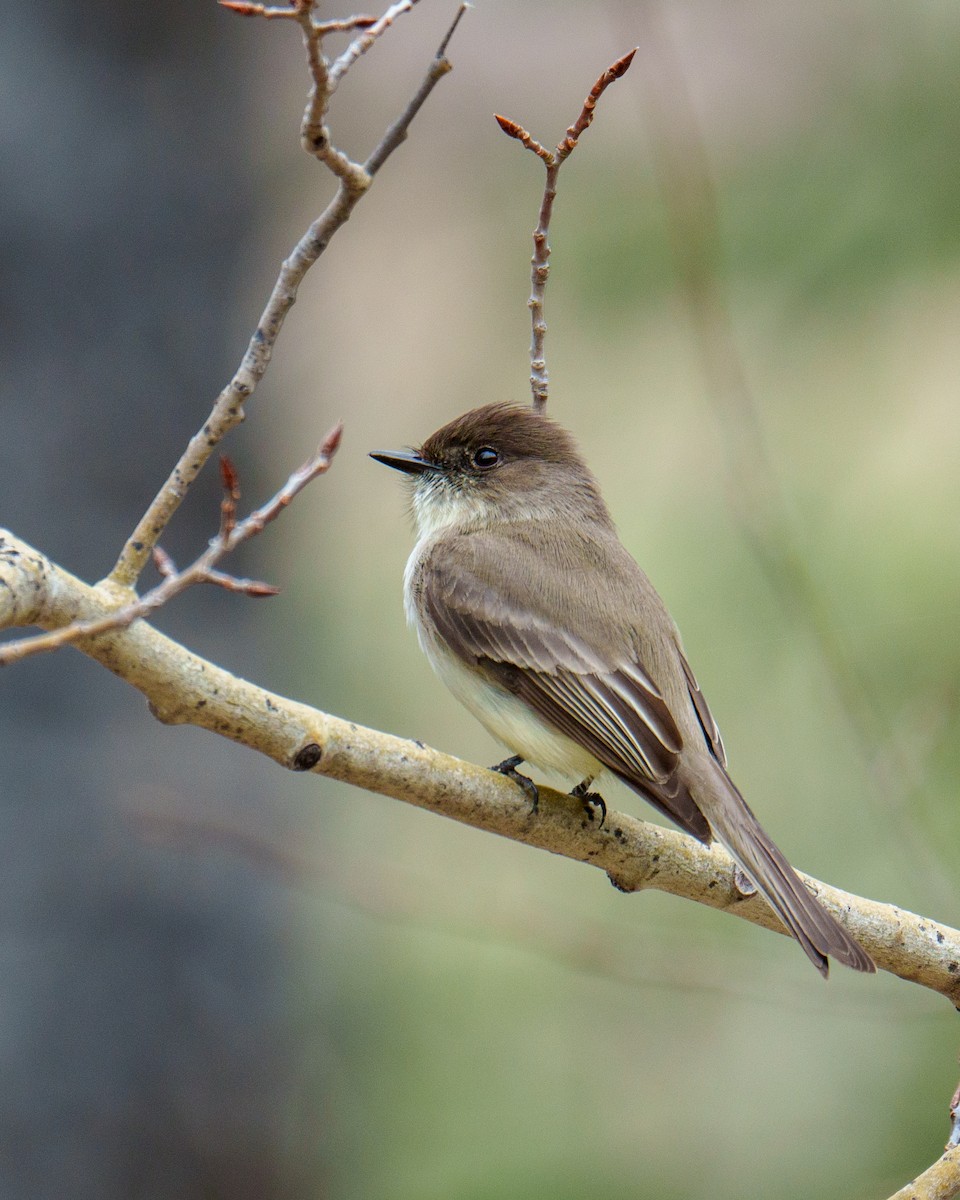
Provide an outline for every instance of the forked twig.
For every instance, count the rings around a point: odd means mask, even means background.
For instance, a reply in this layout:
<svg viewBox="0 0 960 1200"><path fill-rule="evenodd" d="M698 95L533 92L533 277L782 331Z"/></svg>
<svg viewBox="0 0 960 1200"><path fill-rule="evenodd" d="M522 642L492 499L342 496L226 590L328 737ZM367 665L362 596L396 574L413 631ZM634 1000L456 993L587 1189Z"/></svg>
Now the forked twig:
<svg viewBox="0 0 960 1200"><path fill-rule="evenodd" d="M243 16L257 16L269 19L290 19L299 20L303 5L269 6L259 3L252 3L247 0L219 0L220 6ZM347 32L357 29L365 29L375 24L379 18L368 15L355 15L347 18L328 20L314 24L322 36L328 33Z"/></svg>
<svg viewBox="0 0 960 1200"><path fill-rule="evenodd" d="M372 177L404 139L414 117L438 81L452 69L444 51L467 5L461 5L418 90L364 163L355 162L333 145L324 122L330 96L349 67L400 14L411 9L416 0L393 4L381 18L353 17L338 21L314 22L314 0L295 0L291 5L271 7L234 0L221 0L222 5L242 15L294 20L301 25L313 84L301 128L301 144L339 179L336 194L321 215L309 227L286 259L237 371L215 401L210 415L193 438L127 541L108 579L112 587L130 594L169 521L220 441L244 419L244 406L265 374L284 320L295 301L303 278L370 186ZM344 30L364 30L347 51L331 65L322 52L323 37Z"/></svg>
<svg viewBox="0 0 960 1200"><path fill-rule="evenodd" d="M586 99L577 120L569 127L554 151L550 152L515 121L495 113L495 118L503 131L537 155L546 166L546 179L536 228L533 233L534 251L531 261L531 294L527 305L531 311L532 337L530 348L532 404L535 411L544 411L547 402L549 378L546 365L544 345L547 328L544 316L544 293L549 271L550 247L547 240L560 166L577 146L580 137L592 123L597 101L610 84L624 75L629 68L638 48L634 48L615 62L598 78Z"/></svg>
<svg viewBox="0 0 960 1200"><path fill-rule="evenodd" d="M236 513L240 493L238 476L232 463L225 456L221 461L221 474L224 490L219 531L202 554L186 568L178 570L169 555L159 547L154 548L154 562L164 581L141 597L96 620L77 621L45 633L12 641L0 646L0 667L110 631L129 627L135 621L149 615L190 587L205 583L253 597L274 596L280 589L260 581L238 578L216 569L221 560L244 542L257 535L283 512L297 495L314 479L327 471L339 446L343 429L339 422L326 436L315 454L290 476L282 488L266 503L241 521L237 522Z"/></svg>

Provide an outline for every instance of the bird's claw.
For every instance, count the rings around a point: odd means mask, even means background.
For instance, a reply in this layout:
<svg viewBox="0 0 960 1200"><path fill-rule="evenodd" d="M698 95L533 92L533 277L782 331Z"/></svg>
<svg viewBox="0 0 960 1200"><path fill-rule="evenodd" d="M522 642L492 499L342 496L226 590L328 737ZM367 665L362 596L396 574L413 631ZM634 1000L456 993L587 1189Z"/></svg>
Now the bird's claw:
<svg viewBox="0 0 960 1200"><path fill-rule="evenodd" d="M516 769L524 760L521 756L515 755L491 767L490 769L512 780L520 786L530 799L532 812L537 813L539 802L539 792L537 786L531 778L520 773Z"/></svg>
<svg viewBox="0 0 960 1200"><path fill-rule="evenodd" d="M606 820L607 810L603 797L599 794L589 790L592 779L586 779L579 784L569 793L582 801L584 810L592 822L594 815L594 809L599 809L601 814L598 828L602 829Z"/></svg>

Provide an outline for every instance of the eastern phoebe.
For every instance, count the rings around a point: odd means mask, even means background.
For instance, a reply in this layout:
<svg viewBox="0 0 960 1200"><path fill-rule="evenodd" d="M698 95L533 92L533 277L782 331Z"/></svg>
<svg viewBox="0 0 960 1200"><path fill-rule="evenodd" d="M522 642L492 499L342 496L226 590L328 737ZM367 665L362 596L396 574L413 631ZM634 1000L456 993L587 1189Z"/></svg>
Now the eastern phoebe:
<svg viewBox="0 0 960 1200"><path fill-rule="evenodd" d="M676 626L649 580L621 544L597 484L570 435L551 420L529 408L496 403L467 413L435 432L416 452L375 452L372 457L411 476L419 539L406 567L404 588L406 613L434 670L484 726L516 754L498 768L526 783L514 770L522 760L572 780L580 797L604 770L612 772L687 832L706 844L716 837L762 893L824 977L830 956L857 970L874 972L874 962L809 892L761 826L728 775L720 733L684 655Z"/></svg>

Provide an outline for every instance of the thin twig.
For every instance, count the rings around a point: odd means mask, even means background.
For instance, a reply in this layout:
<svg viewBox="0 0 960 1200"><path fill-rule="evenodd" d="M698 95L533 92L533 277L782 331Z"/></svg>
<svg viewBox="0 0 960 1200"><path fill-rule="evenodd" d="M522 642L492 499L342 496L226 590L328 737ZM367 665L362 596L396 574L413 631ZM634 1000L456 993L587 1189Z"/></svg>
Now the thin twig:
<svg viewBox="0 0 960 1200"><path fill-rule="evenodd" d="M418 90L399 118L389 127L365 165L354 163L314 131L310 151L335 172L340 182L335 195L322 214L309 227L284 263L239 367L232 379L219 395L206 422L193 438L127 541L109 577L109 585L128 599L157 542L196 478L223 437L244 420L244 403L250 398L266 372L283 323L296 298L304 277L348 218L368 188L373 175L406 137L408 127L437 82L452 68L443 53L463 12L460 8ZM288 9L250 9L250 15L281 16L301 22L303 10L312 11L312 0L300 0ZM311 60L311 71L326 72L321 53L318 65ZM306 112L315 117L313 91ZM305 32L309 54L313 34ZM318 89L317 74L313 74L313 90ZM391 13L397 16L395 4L381 20ZM326 90L331 91L328 73Z"/></svg>
<svg viewBox="0 0 960 1200"><path fill-rule="evenodd" d="M549 380L545 357L545 338L547 327L544 316L544 295L549 272L550 247L547 239L560 166L577 146L579 138L592 122L597 101L609 85L627 72L636 52L636 47L615 62L599 77L588 95L576 120L567 130L554 152L550 152L518 123L495 113L495 118L503 131L533 152L546 166L546 179L536 227L533 234L534 252L531 261L531 293L528 304L531 314L532 334L530 347L532 404L535 411L543 411L547 404Z"/></svg>
<svg viewBox="0 0 960 1200"><path fill-rule="evenodd" d="M218 0L220 6L243 16L255 17L262 17L268 19L296 18L298 9L294 6L267 6L260 3L253 3L246 0Z"/></svg>
<svg viewBox="0 0 960 1200"><path fill-rule="evenodd" d="M557 155L559 159L564 160L577 145L579 138L592 123L596 104L599 98L610 84L624 75L629 68L637 51L637 46L615 62L599 77L585 100L580 114L574 124L569 127L563 140L558 144Z"/></svg>
<svg viewBox="0 0 960 1200"><path fill-rule="evenodd" d="M554 164L555 156L553 152L547 150L542 144L538 142L520 125L511 119L498 114L493 115L503 131L509 136L520 141L523 146L537 155L546 165L548 169Z"/></svg>
<svg viewBox="0 0 960 1200"><path fill-rule="evenodd" d="M364 30L330 66L330 93L334 91L345 74L356 61L371 48L374 43L394 22L398 17L412 10L418 0L397 0L383 15ZM442 56L446 45L442 45L437 55Z"/></svg>
<svg viewBox="0 0 960 1200"><path fill-rule="evenodd" d="M440 44L429 69L420 86L402 114L389 127L378 145L372 152L364 164L364 169L372 179L386 160L406 139L410 125L437 82L453 68L446 56L446 48L465 12L472 6L464 1L459 7L453 20Z"/></svg>
<svg viewBox="0 0 960 1200"><path fill-rule="evenodd" d="M154 562L164 581L141 597L99 618L72 622L50 632L0 644L0 667L110 631L129 627L133 622L152 613L192 586L207 583L251 597L263 597L277 594L278 588L260 581L237 578L215 569L218 563L241 544L260 533L287 508L294 498L314 479L328 470L341 439L343 427L339 422L326 436L315 454L294 473L274 497L238 524L236 520L236 505L239 498L239 485L236 472L229 459L223 458L221 466L225 494L221 506L220 530L200 556L186 568L178 570L169 555L159 547L154 548Z"/></svg>
<svg viewBox="0 0 960 1200"><path fill-rule="evenodd" d="M351 164L348 158L332 146L329 133L324 123L332 90L329 78L329 65L322 48L323 34L312 18L313 0L307 0L297 5L297 20L300 25L312 84L301 124L301 147L325 165L344 181L349 177Z"/></svg>
<svg viewBox="0 0 960 1200"><path fill-rule="evenodd" d="M259 3L253 3L248 0L218 0L220 6L243 16L260 17L268 19L286 19L299 20L305 5L297 4L285 6L269 6ZM376 23L378 18L368 15L358 15L314 23L321 36L331 33L346 32L368 28Z"/></svg>
<svg viewBox="0 0 960 1200"><path fill-rule="evenodd" d="M369 15L355 15L348 18L327 20L322 22L318 22L316 26L322 37L332 33L351 32L358 29L365 29L369 28L377 23L377 18Z"/></svg>

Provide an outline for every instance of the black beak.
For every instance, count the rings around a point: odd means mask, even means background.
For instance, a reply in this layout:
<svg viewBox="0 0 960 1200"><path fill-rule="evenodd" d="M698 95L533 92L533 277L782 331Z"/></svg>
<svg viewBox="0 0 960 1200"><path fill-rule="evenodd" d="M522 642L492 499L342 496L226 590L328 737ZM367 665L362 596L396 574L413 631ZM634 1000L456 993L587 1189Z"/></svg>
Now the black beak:
<svg viewBox="0 0 960 1200"><path fill-rule="evenodd" d="M408 474L415 475L437 470L437 465L424 459L420 455L414 452L370 452L370 457L383 464Z"/></svg>

